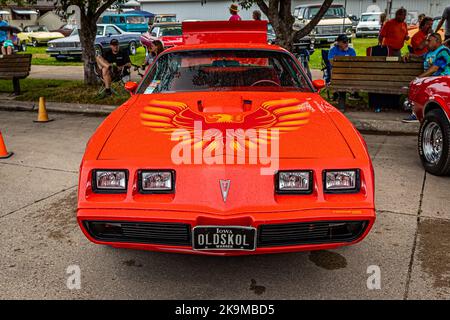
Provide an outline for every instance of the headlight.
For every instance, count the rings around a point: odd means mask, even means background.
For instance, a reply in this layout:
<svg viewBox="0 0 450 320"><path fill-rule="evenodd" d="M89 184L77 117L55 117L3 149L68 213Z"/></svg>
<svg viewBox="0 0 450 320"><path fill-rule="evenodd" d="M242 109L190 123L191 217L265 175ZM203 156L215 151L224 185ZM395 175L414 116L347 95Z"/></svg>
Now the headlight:
<svg viewBox="0 0 450 320"><path fill-rule="evenodd" d="M312 171L281 171L276 174L276 183L275 187L278 194L308 194L312 192L313 176Z"/></svg>
<svg viewBox="0 0 450 320"><path fill-rule="evenodd" d="M330 170L324 172L324 188L325 193L347 193L358 192L360 188L359 170Z"/></svg>
<svg viewBox="0 0 450 320"><path fill-rule="evenodd" d="M173 193L175 188L175 172L172 170L149 170L147 171L140 171L139 176L139 188L141 193Z"/></svg>
<svg viewBox="0 0 450 320"><path fill-rule="evenodd" d="M50 43L49 42L48 47L52 48L56 46L52 43Z"/></svg>
<svg viewBox="0 0 450 320"><path fill-rule="evenodd" d="M127 188L127 181L128 171L124 170L93 170L93 188L94 192L103 193L101 192L108 193L125 193Z"/></svg>

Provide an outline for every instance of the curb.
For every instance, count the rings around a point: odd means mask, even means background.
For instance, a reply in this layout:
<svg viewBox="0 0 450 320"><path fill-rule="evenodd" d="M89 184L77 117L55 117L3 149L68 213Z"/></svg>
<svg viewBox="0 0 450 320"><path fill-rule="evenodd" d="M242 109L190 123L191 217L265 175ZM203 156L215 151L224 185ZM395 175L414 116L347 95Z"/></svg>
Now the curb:
<svg viewBox="0 0 450 320"><path fill-rule="evenodd" d="M419 130L419 123L411 123L407 124L403 123L398 119L394 120L380 119L367 119L356 116L350 112L345 113L345 115L361 133L384 135L407 135L416 136ZM83 104L78 104L51 102L47 102L46 107L47 111L57 113L80 114L94 116L107 116L118 107L115 106L107 105ZM7 111L24 111L33 112L37 110L37 104L31 101L4 101L0 103L0 110ZM371 115L371 113L367 111L367 115Z"/></svg>

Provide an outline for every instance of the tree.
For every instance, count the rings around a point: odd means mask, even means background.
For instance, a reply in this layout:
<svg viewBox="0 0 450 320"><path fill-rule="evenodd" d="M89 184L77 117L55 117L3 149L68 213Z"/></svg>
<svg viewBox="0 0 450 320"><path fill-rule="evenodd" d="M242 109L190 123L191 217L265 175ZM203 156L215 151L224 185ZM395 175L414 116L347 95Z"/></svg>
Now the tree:
<svg viewBox="0 0 450 320"><path fill-rule="evenodd" d="M122 0L55 0L55 9L61 12L65 12L71 6L77 6L80 10L80 33L79 33L82 50L82 59L84 63L84 80L85 84L95 84L97 81L94 71L95 53L94 45L97 29L96 24L98 19L103 12L113 4L122 2ZM4 6L10 4L15 4L20 6L25 5L31 5L36 4L37 0L0 0L0 5Z"/></svg>
<svg viewBox="0 0 450 320"><path fill-rule="evenodd" d="M292 14L291 0L233 0L234 2L238 2L242 8L248 9L255 3L268 18L276 34L279 45L291 51L296 40L298 40L304 37L310 33L322 18L331 5L334 0L324 0L321 7L315 17L305 26L301 30L295 31L293 30L293 26L295 19Z"/></svg>
<svg viewBox="0 0 450 320"><path fill-rule="evenodd" d="M81 46L83 48L82 55L82 60L84 64L84 80L85 84L95 84L97 81L94 71L95 61L95 40L97 29L97 21L102 13L118 0L59 0L58 2L61 9L65 11L71 6L77 6L80 10L80 27L79 34Z"/></svg>

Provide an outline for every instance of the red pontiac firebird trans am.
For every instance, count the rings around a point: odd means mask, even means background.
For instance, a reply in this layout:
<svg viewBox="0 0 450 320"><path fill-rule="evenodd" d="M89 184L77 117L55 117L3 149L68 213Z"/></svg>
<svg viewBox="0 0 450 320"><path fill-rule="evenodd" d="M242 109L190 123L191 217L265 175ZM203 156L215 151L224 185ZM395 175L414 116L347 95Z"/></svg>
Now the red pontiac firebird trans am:
<svg viewBox="0 0 450 320"><path fill-rule="evenodd" d="M283 48L267 44L266 23L247 21L233 22L187 22L183 24L184 44L164 51L149 68L140 84L129 82L125 85L133 96L118 108L101 124L88 143L80 168L77 220L86 237L94 243L118 247L170 252L218 255L242 255L329 249L357 243L367 235L375 221L373 168L364 140L344 115L321 98L318 92L325 84L322 80L310 81L294 56Z"/></svg>
<svg viewBox="0 0 450 320"><path fill-rule="evenodd" d="M418 145L419 156L426 171L432 174L441 176L450 174L450 76L441 76L439 77L428 77L417 79L411 83L410 87L408 101L412 103L414 112L421 123L419 134Z"/></svg>

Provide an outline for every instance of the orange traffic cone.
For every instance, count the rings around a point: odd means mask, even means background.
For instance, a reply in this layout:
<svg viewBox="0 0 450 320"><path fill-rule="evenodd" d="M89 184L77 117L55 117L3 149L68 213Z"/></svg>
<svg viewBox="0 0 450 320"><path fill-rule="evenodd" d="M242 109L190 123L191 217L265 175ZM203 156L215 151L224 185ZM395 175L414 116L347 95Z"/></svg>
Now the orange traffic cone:
<svg viewBox="0 0 450 320"><path fill-rule="evenodd" d="M3 139L1 131L0 132L0 159L3 159L11 157L13 154L13 152L9 152L7 151L6 146Z"/></svg>
<svg viewBox="0 0 450 320"><path fill-rule="evenodd" d="M45 99L44 97L40 97L39 99L39 103L38 116L37 120L34 120L34 122L46 122L53 121L53 119L49 119L48 116L45 104Z"/></svg>

